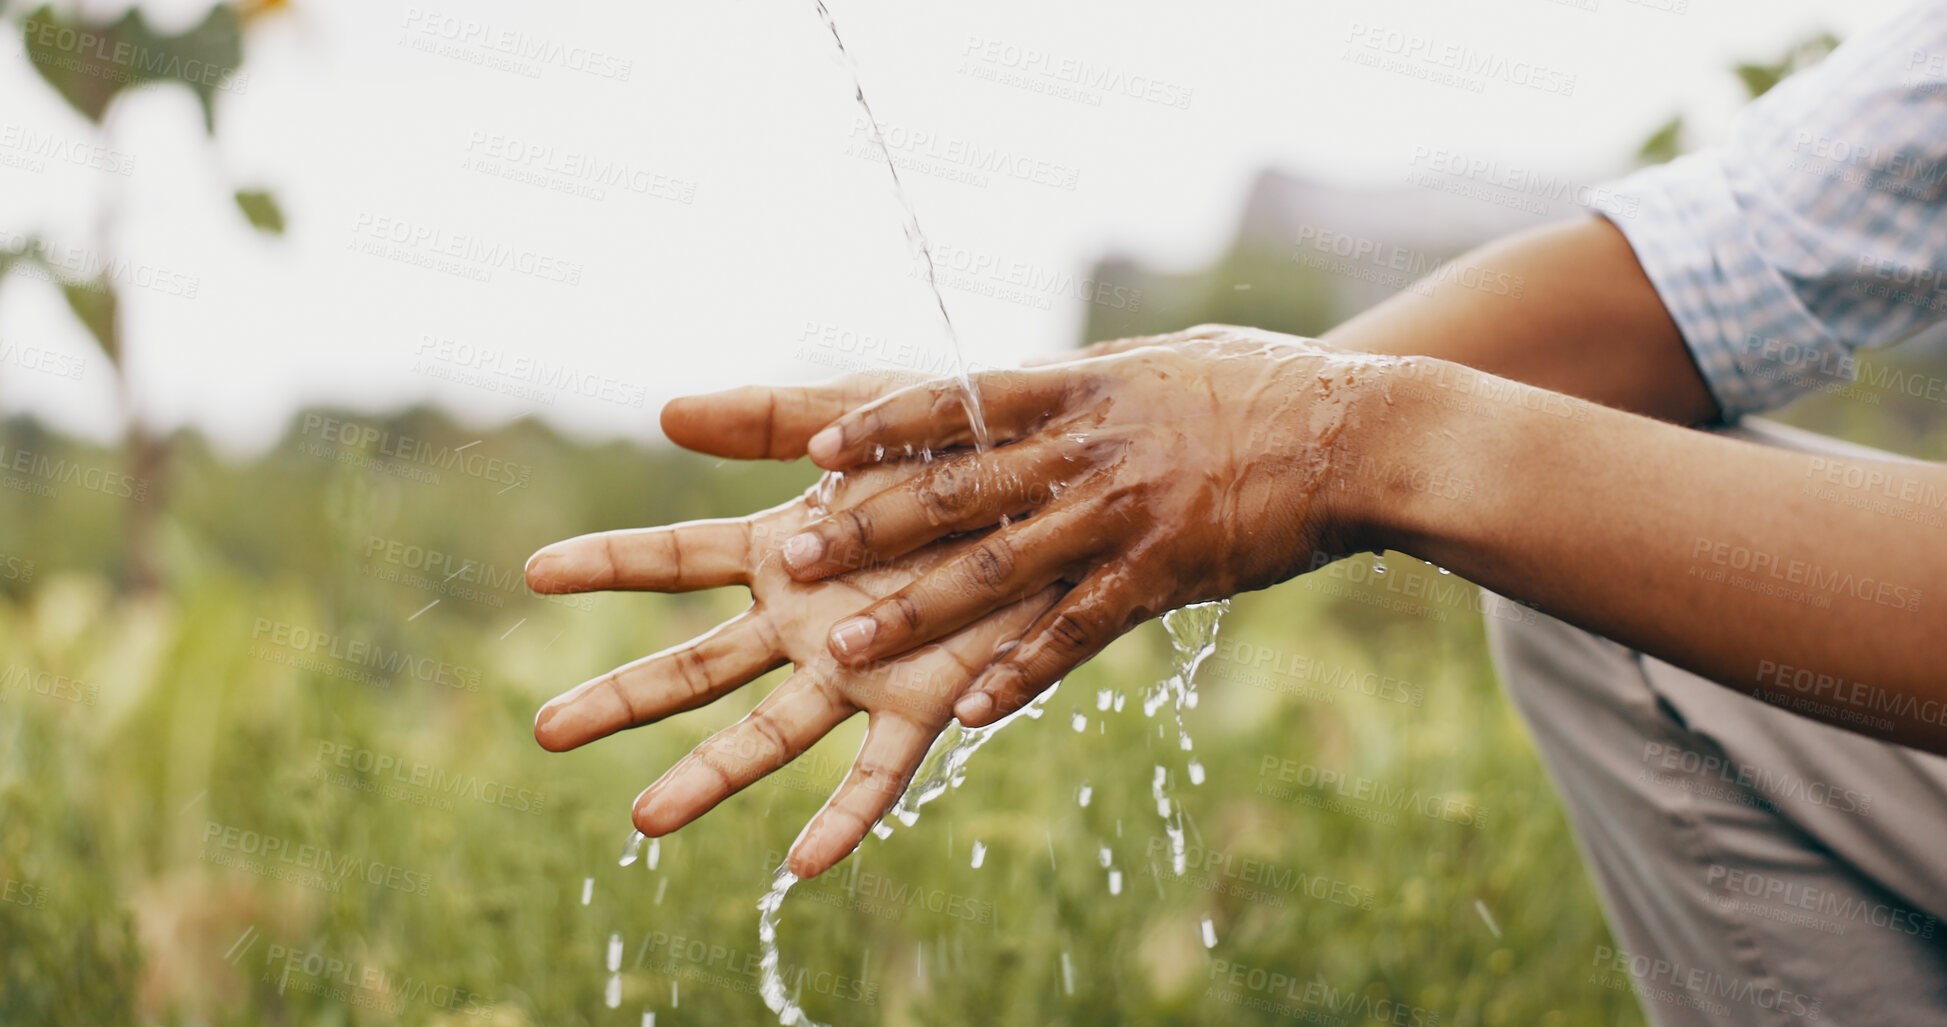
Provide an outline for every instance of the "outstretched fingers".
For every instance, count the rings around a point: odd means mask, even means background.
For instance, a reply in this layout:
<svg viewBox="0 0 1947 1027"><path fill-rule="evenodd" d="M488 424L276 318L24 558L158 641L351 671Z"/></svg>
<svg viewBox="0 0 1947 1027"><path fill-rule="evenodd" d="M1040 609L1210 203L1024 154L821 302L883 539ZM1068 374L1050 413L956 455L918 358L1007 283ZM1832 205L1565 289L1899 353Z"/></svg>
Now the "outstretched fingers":
<svg viewBox="0 0 1947 1027"><path fill-rule="evenodd" d="M550 752L571 749L626 728L654 722L672 714L704 705L784 663L785 656L774 631L757 611L748 610L700 637L635 661L582 684L544 705L537 715L534 728L537 741Z"/></svg>
<svg viewBox="0 0 1947 1027"><path fill-rule="evenodd" d="M525 571L529 587L545 595L603 590L684 591L734 584L748 584L751 560L752 518L691 521L671 526L592 533L557 542L540 549L529 559Z"/></svg>
<svg viewBox="0 0 1947 1027"><path fill-rule="evenodd" d="M919 378L915 375L858 374L807 387L743 387L709 394L676 398L664 406L660 420L664 433L678 445L691 450L728 458L791 460L804 455L806 442L813 434L841 416Z"/></svg>
<svg viewBox="0 0 1947 1027"><path fill-rule="evenodd" d="M873 713L865 741L849 774L818 814L811 820L792 847L787 865L801 879L817 876L856 849L870 829L894 806L918 769L939 728L927 728L894 712Z"/></svg>
<svg viewBox="0 0 1947 1027"><path fill-rule="evenodd" d="M786 571L797 580L808 581L894 559L946 535L993 526L1006 517L1018 516L1049 504L1066 475L1080 465L1080 451L1056 441L1030 440L989 451L936 461L921 472L850 507L811 522L781 547Z"/></svg>
<svg viewBox="0 0 1947 1027"><path fill-rule="evenodd" d="M954 705L955 716L966 727L983 727L1015 712L1133 626L1135 604L1131 597L1128 575L1098 568L1037 619L1024 633L1021 642L994 661Z"/></svg>
<svg viewBox="0 0 1947 1027"><path fill-rule="evenodd" d="M634 825L645 835L658 838L694 821L726 798L793 759L856 711L855 707L802 671L793 674L743 719L706 740L637 797L633 810Z"/></svg>
<svg viewBox="0 0 1947 1027"><path fill-rule="evenodd" d="M942 637L1056 581L1069 568L1096 552L1101 544L1090 521L1099 518L1093 503L1050 511L988 534L922 577L832 626L827 646L843 665L859 667Z"/></svg>

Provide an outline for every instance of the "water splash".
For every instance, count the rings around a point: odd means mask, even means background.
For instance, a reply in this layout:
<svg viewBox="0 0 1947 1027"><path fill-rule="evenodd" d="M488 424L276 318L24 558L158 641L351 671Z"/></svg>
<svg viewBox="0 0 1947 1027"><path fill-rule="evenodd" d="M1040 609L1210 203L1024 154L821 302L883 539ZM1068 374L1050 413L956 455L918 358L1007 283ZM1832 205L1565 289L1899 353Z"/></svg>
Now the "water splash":
<svg viewBox="0 0 1947 1027"><path fill-rule="evenodd" d="M903 215L902 225L914 263L918 266L920 275L933 297L948 345L963 404L977 451L984 451L990 447L990 438L981 408L977 388L968 372L953 324L937 281L929 242L920 227L916 210L903 186L876 118L865 95L857 65L846 48L834 19L824 0L814 0L817 11L831 35L840 63L851 77L856 102L864 116L871 145L875 148L888 172Z"/></svg>
<svg viewBox="0 0 1947 1027"><path fill-rule="evenodd" d="M845 477L844 472L832 471L822 475L809 493L808 506L811 513L817 517L823 517L829 514L838 489L843 484Z"/></svg>
<svg viewBox="0 0 1947 1027"><path fill-rule="evenodd" d="M759 938L761 947L759 992L768 1007L777 1014L783 1027L825 1027L807 1016L794 998L788 994L781 969L777 935L780 912L785 896L800 880L786 866L780 866L774 873L771 890L759 901Z"/></svg>
<svg viewBox="0 0 1947 1027"><path fill-rule="evenodd" d="M1170 705L1180 751L1193 751L1193 740L1183 720L1183 711L1197 706L1195 675L1202 662L1215 651L1218 628L1229 605L1228 600L1189 605L1166 613L1162 618L1176 655L1171 673L1153 685L1144 698L1144 715L1152 717L1166 703ZM1170 844L1172 869L1180 877L1186 870L1186 848L1181 807L1171 801L1165 791L1169 779L1166 768L1158 764L1152 782L1152 794ZM1201 763L1190 759L1188 773L1194 786L1203 780Z"/></svg>

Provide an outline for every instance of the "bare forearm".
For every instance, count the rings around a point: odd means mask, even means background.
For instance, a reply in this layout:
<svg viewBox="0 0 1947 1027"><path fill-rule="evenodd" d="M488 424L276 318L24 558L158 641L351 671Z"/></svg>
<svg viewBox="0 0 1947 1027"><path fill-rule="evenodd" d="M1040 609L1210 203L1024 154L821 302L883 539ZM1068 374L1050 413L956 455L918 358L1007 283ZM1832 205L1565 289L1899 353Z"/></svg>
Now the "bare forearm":
<svg viewBox="0 0 1947 1027"><path fill-rule="evenodd" d="M1405 476L1370 476L1358 503L1376 543L1432 560L1504 595L1748 693L1761 692L1775 701L1815 699L1800 711L1843 727L1947 754L1947 683L1937 661L1947 620L1936 588L1947 579L1947 544L1924 518L1947 494L1947 469L1932 465L1848 460L1779 450L1701 433L1514 385L1439 361L1409 361L1390 389L1393 401L1368 417L1354 451L1444 474L1469 486L1465 503L1414 490Z"/></svg>
<svg viewBox="0 0 1947 1027"><path fill-rule="evenodd" d="M1427 289L1403 292L1325 334L1324 340L1341 348L1393 355L1438 357L1536 386L1677 423L1695 424L1716 418L1718 412L1674 324L1620 232L1606 220L1591 218L1525 232L1490 243L1458 259L1457 263L1494 271L1496 281L1512 285L1498 294L1467 287L1461 274L1441 278Z"/></svg>

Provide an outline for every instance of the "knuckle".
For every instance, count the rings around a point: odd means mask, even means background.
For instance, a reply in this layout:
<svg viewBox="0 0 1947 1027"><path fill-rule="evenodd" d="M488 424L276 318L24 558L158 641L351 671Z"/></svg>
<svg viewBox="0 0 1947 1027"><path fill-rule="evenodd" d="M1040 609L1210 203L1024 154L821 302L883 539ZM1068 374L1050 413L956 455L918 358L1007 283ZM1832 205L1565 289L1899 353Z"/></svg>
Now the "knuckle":
<svg viewBox="0 0 1947 1027"><path fill-rule="evenodd" d="M887 429L886 404L879 403L865 409L857 422L858 434L854 435L849 431L845 434L844 443L849 446L858 444L869 438L882 437Z"/></svg>
<svg viewBox="0 0 1947 1027"><path fill-rule="evenodd" d="M902 592L889 597L884 603L884 607L895 615L897 623L905 630L909 632L918 630L922 626L924 619L923 611L913 597Z"/></svg>
<svg viewBox="0 0 1947 1027"><path fill-rule="evenodd" d="M990 539L970 550L963 562L963 573L970 591L977 595L990 595L1002 589L1012 578L1017 565L1012 546L1003 539Z"/></svg>
<svg viewBox="0 0 1947 1027"><path fill-rule="evenodd" d="M792 755L789 743L782 728L767 711L757 711L751 715L752 743L752 757L758 763L769 768L782 763Z"/></svg>
<svg viewBox="0 0 1947 1027"><path fill-rule="evenodd" d="M678 650L673 657L675 670L690 699L699 699L707 695L711 688L711 682L707 663L698 649L694 647L687 647Z"/></svg>
<svg viewBox="0 0 1947 1027"><path fill-rule="evenodd" d="M939 527L956 523L966 515L966 473L950 464L942 464L925 473L915 488L914 498L930 526Z"/></svg>
<svg viewBox="0 0 1947 1027"><path fill-rule="evenodd" d="M606 688L626 712L631 724L641 723L644 719L628 689L623 685L617 672L611 671L601 679Z"/></svg>
<svg viewBox="0 0 1947 1027"><path fill-rule="evenodd" d="M1099 627L1099 618L1085 611L1071 610L1058 614L1048 626L1047 635L1051 649L1064 656L1073 655L1086 649L1093 640Z"/></svg>
<svg viewBox="0 0 1947 1027"><path fill-rule="evenodd" d="M844 537L836 539L827 538L828 557L849 570L865 565L875 541L876 524L872 513L859 507L843 511L845 519L838 532Z"/></svg>
<svg viewBox="0 0 1947 1027"><path fill-rule="evenodd" d="M716 778L719 790L727 792L735 790L736 784L735 767L724 759L721 753L713 749L705 748L695 754L696 764L708 771Z"/></svg>

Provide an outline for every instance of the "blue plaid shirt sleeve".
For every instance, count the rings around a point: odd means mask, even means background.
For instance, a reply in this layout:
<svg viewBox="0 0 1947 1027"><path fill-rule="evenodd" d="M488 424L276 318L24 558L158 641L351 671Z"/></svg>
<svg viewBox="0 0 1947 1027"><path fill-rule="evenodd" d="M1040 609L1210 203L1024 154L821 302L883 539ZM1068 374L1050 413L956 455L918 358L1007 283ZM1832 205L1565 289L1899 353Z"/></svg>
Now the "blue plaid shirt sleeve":
<svg viewBox="0 0 1947 1027"><path fill-rule="evenodd" d="M1911 7L1888 24L1846 42L1818 65L1779 84L1740 113L1724 146L1634 173L1611 185L1603 212L1622 231L1675 322L1726 419L1781 406L1800 395L1854 378L1856 348L1897 342L1947 316L1947 3L1936 0Z"/></svg>

